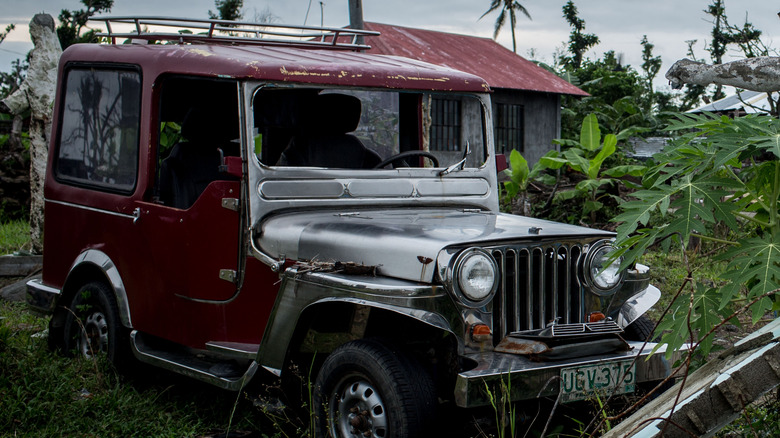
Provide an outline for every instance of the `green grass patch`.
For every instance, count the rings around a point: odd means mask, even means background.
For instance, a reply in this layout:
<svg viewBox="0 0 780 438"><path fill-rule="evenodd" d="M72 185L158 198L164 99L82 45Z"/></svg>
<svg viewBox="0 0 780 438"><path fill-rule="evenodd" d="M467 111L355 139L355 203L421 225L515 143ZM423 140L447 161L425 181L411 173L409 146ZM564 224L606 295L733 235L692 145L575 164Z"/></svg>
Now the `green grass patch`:
<svg viewBox="0 0 780 438"><path fill-rule="evenodd" d="M0 224L0 255L9 254L29 247L30 239L30 233L29 224L23 220L15 220Z"/></svg>
<svg viewBox="0 0 780 438"><path fill-rule="evenodd" d="M220 390L211 386L143 367L133 376L118 375L108 361L61 357L49 351L44 333L47 320L30 315L24 304L0 300L0 405L0 436L48 437L54 436L113 437L143 436L166 437L198 437L226 431L237 398L235 393ZM238 400L230 430L257 430L262 426L254 423L262 420L249 398L242 395ZM277 436L273 433L259 436Z"/></svg>

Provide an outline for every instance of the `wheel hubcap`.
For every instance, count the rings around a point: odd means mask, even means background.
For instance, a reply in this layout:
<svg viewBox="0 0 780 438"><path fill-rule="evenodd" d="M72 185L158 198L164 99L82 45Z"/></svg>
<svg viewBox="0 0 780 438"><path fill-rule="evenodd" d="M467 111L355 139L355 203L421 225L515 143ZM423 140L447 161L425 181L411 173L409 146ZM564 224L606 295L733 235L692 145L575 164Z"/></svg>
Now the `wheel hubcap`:
<svg viewBox="0 0 780 438"><path fill-rule="evenodd" d="M104 352L108 350L109 337L108 324L106 319L102 312L94 312L88 316L84 322L84 327L78 340L78 349L84 357L91 357L100 352Z"/></svg>
<svg viewBox="0 0 780 438"><path fill-rule="evenodd" d="M344 382L340 389L334 393L330 404L331 408L330 415L333 435L337 437L387 437L387 423L386 410L381 398L370 382L361 379Z"/></svg>

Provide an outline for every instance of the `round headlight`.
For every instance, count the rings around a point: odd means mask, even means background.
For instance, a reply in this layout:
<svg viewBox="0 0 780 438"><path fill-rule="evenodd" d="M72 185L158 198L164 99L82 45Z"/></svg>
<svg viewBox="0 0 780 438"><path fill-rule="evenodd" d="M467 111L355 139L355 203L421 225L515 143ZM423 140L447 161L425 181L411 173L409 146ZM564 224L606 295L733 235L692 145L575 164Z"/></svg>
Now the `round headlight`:
<svg viewBox="0 0 780 438"><path fill-rule="evenodd" d="M589 262L586 268L593 286L603 291L607 291L616 287L621 281L623 274L618 268L622 262L622 256L610 261L610 256L614 248L608 244L604 244L594 249L589 258Z"/></svg>
<svg viewBox="0 0 780 438"><path fill-rule="evenodd" d="M456 292L460 292L464 299L464 304L475 307L481 306L489 301L494 293L497 285L498 267L493 257L482 249L472 248L462 252L456 261L454 271L457 284Z"/></svg>

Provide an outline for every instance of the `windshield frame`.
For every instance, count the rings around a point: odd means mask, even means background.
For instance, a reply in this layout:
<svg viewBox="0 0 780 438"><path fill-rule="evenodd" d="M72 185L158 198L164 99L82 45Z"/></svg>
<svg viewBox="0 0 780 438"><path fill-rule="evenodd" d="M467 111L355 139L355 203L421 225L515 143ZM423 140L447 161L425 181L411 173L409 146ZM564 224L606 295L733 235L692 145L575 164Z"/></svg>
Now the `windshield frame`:
<svg viewBox="0 0 780 438"><path fill-rule="evenodd" d="M489 93L452 92L452 96L471 96L477 99L482 109L485 151L486 157L481 166L464 168L445 175L440 175L447 166L373 169L359 169L269 166L261 163L254 153L254 120L253 103L255 97L260 90L271 88L291 89L304 87L309 88L341 90L346 88L318 85L305 85L248 81L242 83L242 99L244 124L243 149L248 177L248 193L251 221L256 226L267 215L288 209L330 208L343 210L384 206L396 208L404 206L449 206L498 212L498 197L496 167L492 129L492 108Z"/></svg>

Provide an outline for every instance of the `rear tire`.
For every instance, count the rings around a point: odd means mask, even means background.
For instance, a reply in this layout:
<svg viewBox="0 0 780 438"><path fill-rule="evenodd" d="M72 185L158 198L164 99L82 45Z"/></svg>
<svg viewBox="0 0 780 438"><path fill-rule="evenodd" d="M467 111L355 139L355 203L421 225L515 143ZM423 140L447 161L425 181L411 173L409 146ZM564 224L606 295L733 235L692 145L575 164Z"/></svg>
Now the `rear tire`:
<svg viewBox="0 0 780 438"><path fill-rule="evenodd" d="M436 402L435 388L432 379L418 363L404 353L377 340L359 340L347 343L339 347L324 361L316 380L313 409L316 415L315 430L317 437L347 438L360 436L375 437L416 437L422 434L426 425L432 423Z"/></svg>
<svg viewBox="0 0 780 438"><path fill-rule="evenodd" d="M65 313L64 322L62 329L62 344L67 355L73 353L90 359L99 354L106 354L108 359L116 366L120 366L128 359L129 347L127 331L121 324L117 305L111 288L102 282L90 282L80 288L73 298L68 309L64 309Z"/></svg>

